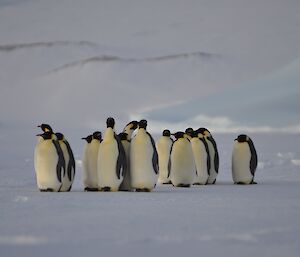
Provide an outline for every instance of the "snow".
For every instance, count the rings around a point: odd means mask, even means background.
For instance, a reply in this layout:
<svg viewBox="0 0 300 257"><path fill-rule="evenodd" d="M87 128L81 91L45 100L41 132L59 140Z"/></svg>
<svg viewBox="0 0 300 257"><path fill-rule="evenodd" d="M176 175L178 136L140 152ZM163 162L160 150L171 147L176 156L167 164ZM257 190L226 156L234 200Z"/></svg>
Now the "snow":
<svg viewBox="0 0 300 257"><path fill-rule="evenodd" d="M231 153L235 134L216 134L215 138L218 144L221 162L218 184L210 186L194 186L190 188L174 188L168 185L157 187L153 193L107 192L83 192L81 177L82 168L78 166L74 189L69 193L40 193L36 187L33 163L28 161L32 157L30 152L18 153L23 158L2 160L0 170L2 177L0 183L0 256L52 256L56 255L77 256L188 256L291 256L299 256L300 250L299 242L300 230L300 204L298 200L300 196L300 181L299 166L293 165L293 160L300 159L299 136L288 134L263 134L250 134L256 146L260 163L256 177L257 185L243 186L233 185L231 178ZM81 144L73 148L76 157L81 155L84 143L78 140Z"/></svg>

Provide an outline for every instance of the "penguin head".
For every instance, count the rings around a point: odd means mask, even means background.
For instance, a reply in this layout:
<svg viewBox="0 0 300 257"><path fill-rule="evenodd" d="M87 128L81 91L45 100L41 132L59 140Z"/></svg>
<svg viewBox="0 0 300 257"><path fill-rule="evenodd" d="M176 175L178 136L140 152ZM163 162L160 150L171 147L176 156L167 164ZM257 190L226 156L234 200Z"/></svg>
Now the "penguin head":
<svg viewBox="0 0 300 257"><path fill-rule="evenodd" d="M192 137L193 137L193 132L194 132L193 128L190 127L186 129L185 132L186 134Z"/></svg>
<svg viewBox="0 0 300 257"><path fill-rule="evenodd" d="M162 136L170 137L171 133L170 134L170 130L165 129L162 134Z"/></svg>
<svg viewBox="0 0 300 257"><path fill-rule="evenodd" d="M95 139L101 141L102 139L102 133L99 131L95 131L92 136L94 140Z"/></svg>
<svg viewBox="0 0 300 257"><path fill-rule="evenodd" d="M54 133L50 131L47 131L41 134L36 135L39 136L43 138L44 140L48 140L55 139L55 137Z"/></svg>
<svg viewBox="0 0 300 257"><path fill-rule="evenodd" d="M140 120L138 124L140 129L142 128L145 129L147 128L147 122L144 118L143 120Z"/></svg>
<svg viewBox="0 0 300 257"><path fill-rule="evenodd" d="M203 138L203 135L202 134L197 132L197 130L196 130L192 132L191 135L192 138L196 138L200 136L197 136L200 134Z"/></svg>
<svg viewBox="0 0 300 257"><path fill-rule="evenodd" d="M178 132L177 132L173 134L172 134L176 139L183 138L185 137L185 133L180 131Z"/></svg>
<svg viewBox="0 0 300 257"><path fill-rule="evenodd" d="M115 123L115 122L114 118L110 117L108 119L107 117L106 125L107 123L107 128L111 128L114 129Z"/></svg>
<svg viewBox="0 0 300 257"><path fill-rule="evenodd" d="M206 137L210 137L211 135L208 129L202 127L202 128L197 129L197 132L202 134L202 135Z"/></svg>
<svg viewBox="0 0 300 257"><path fill-rule="evenodd" d="M240 135L234 140L237 141L240 143L248 142L249 141L249 137L247 135L243 134Z"/></svg>
<svg viewBox="0 0 300 257"><path fill-rule="evenodd" d="M55 134L57 138L57 140L64 140L64 135L61 133L58 132L56 133Z"/></svg>
<svg viewBox="0 0 300 257"><path fill-rule="evenodd" d="M120 133L119 132L118 136L121 141L126 140L127 140L127 138L128 134L124 132Z"/></svg>
<svg viewBox="0 0 300 257"><path fill-rule="evenodd" d="M91 143L92 139L93 139L93 135L89 135L89 136L81 138L82 140L86 140L88 142L86 143Z"/></svg>
<svg viewBox="0 0 300 257"><path fill-rule="evenodd" d="M130 130L134 130L137 129L138 125L138 122L135 120L130 122L124 127L126 128L127 126Z"/></svg>
<svg viewBox="0 0 300 257"><path fill-rule="evenodd" d="M36 126L40 128L45 132L50 131L50 132L54 132L53 131L50 125L46 124L43 124Z"/></svg>

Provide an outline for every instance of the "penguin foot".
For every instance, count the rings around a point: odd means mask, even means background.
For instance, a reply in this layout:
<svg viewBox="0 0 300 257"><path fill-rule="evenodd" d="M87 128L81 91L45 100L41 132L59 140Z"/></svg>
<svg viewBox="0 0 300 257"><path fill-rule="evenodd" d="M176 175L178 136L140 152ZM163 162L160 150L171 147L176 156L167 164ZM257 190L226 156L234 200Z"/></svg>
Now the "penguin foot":
<svg viewBox="0 0 300 257"><path fill-rule="evenodd" d="M71 191L72 185L68 188L67 192L70 192Z"/></svg>
<svg viewBox="0 0 300 257"><path fill-rule="evenodd" d="M248 183L242 182L235 182L235 184L240 185L248 185Z"/></svg>
<svg viewBox="0 0 300 257"><path fill-rule="evenodd" d="M168 182L161 183L164 185L172 184L172 182L170 181Z"/></svg>
<svg viewBox="0 0 300 257"><path fill-rule="evenodd" d="M89 192L94 192L98 191L98 188L92 188L86 187L85 186L84 191Z"/></svg>
<svg viewBox="0 0 300 257"><path fill-rule="evenodd" d="M101 191L107 192L111 191L111 188L109 187L104 187L100 189L102 190Z"/></svg>
<svg viewBox="0 0 300 257"><path fill-rule="evenodd" d="M257 184L257 182L253 181L249 184Z"/></svg>
<svg viewBox="0 0 300 257"><path fill-rule="evenodd" d="M136 189L136 192L149 192L152 190L145 188L141 188L143 189Z"/></svg>
<svg viewBox="0 0 300 257"><path fill-rule="evenodd" d="M207 184L197 183L192 184L195 185L205 185Z"/></svg>
<svg viewBox="0 0 300 257"><path fill-rule="evenodd" d="M176 186L178 187L186 187L187 188L191 186L190 184L185 184L181 183Z"/></svg>
<svg viewBox="0 0 300 257"><path fill-rule="evenodd" d="M51 188L46 188L48 189L40 189L40 192L53 192L55 191Z"/></svg>

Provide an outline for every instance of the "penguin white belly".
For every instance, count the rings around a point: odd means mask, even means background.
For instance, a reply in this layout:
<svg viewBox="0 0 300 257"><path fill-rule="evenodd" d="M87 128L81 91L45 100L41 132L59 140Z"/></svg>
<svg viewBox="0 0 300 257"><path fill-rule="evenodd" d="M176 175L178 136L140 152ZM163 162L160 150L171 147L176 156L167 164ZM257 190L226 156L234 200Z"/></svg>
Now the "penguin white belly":
<svg viewBox="0 0 300 257"><path fill-rule="evenodd" d="M122 141L122 143L125 153L127 166L126 168L125 175L121 184L120 189L123 190L132 190L131 182L131 178L130 161L130 143L127 141Z"/></svg>
<svg viewBox="0 0 300 257"><path fill-rule="evenodd" d="M246 184L250 184L253 180L253 176L250 170L250 167L251 153L249 148L248 143L235 143L234 146L232 157L232 173L233 181L236 183L241 182Z"/></svg>
<svg viewBox="0 0 300 257"><path fill-rule="evenodd" d="M158 154L159 170L159 175L158 182L161 183L161 184L170 182L170 178L168 178L168 167L170 155L171 145L172 147L172 142L170 138L164 137L157 142L156 146Z"/></svg>
<svg viewBox="0 0 300 257"><path fill-rule="evenodd" d="M116 171L117 166L117 162L119 154L118 146L116 141L112 141L108 141L110 142L102 141L102 142L99 147L98 158L97 162L98 168L97 166L98 182L98 187L100 190L106 187L109 187L111 191L118 191L120 184L122 181L122 173L120 179L118 179Z"/></svg>
<svg viewBox="0 0 300 257"><path fill-rule="evenodd" d="M195 166L193 154L191 146L189 142L188 141L184 142L185 141L181 140L174 143L173 148L171 154L171 180L173 185L176 186L180 184L189 185L193 184L194 179L195 175Z"/></svg>
<svg viewBox="0 0 300 257"><path fill-rule="evenodd" d="M35 149L34 160L34 164L36 173L38 189L42 190L51 189L56 192L58 192L61 186L61 182L57 179L57 171L56 169L59 157L58 156L56 149L53 144L51 139L46 141L39 141Z"/></svg>
<svg viewBox="0 0 300 257"><path fill-rule="evenodd" d="M60 146L62 150L65 161L65 173L62 178L62 185L60 191L63 192L67 191L71 186L72 185L72 181L69 180L68 174L67 170L70 159L70 158L67 147L66 146L63 142L59 141Z"/></svg>
<svg viewBox="0 0 300 257"><path fill-rule="evenodd" d="M130 149L130 165L131 171L132 187L136 189L147 189L151 190L155 187L157 180L158 175L154 171L152 160L153 154L153 147L149 137L146 133L142 133L138 132L138 134L133 138Z"/></svg>
<svg viewBox="0 0 300 257"><path fill-rule="evenodd" d="M99 146L100 142L97 140L93 139L90 144L86 144L83 157L83 180L84 188L91 188L95 189L98 188L97 164Z"/></svg>
<svg viewBox="0 0 300 257"><path fill-rule="evenodd" d="M207 153L205 147L205 145L197 138L192 138L191 143L194 158L196 167L197 173L195 176L194 183L204 185L206 184L209 176L208 174L207 165Z"/></svg>
<svg viewBox="0 0 300 257"><path fill-rule="evenodd" d="M207 184L213 184L215 181L217 177L218 173L216 172L215 165L215 150L213 144L208 140L206 140L208 146L210 158L210 174L208 179Z"/></svg>

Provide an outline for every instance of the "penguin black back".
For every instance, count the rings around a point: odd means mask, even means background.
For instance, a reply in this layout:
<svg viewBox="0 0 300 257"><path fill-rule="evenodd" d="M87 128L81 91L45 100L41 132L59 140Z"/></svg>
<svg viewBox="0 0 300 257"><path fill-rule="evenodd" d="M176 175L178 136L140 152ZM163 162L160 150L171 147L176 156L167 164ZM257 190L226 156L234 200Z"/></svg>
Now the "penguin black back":
<svg viewBox="0 0 300 257"><path fill-rule="evenodd" d="M127 165L126 156L124 148L119 137L115 134L114 137L117 143L118 147L119 154L118 157L117 161L116 174L118 178L119 180L121 176L122 173L123 178L125 174L123 173L126 171Z"/></svg>

